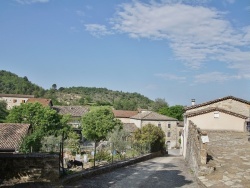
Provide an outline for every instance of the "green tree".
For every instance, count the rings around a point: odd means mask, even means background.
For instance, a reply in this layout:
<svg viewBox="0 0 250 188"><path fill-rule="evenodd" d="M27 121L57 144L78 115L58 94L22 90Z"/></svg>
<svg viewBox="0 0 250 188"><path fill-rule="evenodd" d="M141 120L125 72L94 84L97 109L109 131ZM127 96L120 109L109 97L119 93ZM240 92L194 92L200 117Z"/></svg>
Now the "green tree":
<svg viewBox="0 0 250 188"><path fill-rule="evenodd" d="M150 144L150 146L151 152L155 152L164 150L165 148L165 134L161 128L151 124L148 124L146 125L140 129L139 129L134 133L135 139L139 144Z"/></svg>
<svg viewBox="0 0 250 188"><path fill-rule="evenodd" d="M154 108L152 110L156 112L160 111L159 110L159 109L168 107L168 103L164 100L166 99L157 98L156 100L155 98L155 101L152 108Z"/></svg>
<svg viewBox="0 0 250 188"><path fill-rule="evenodd" d="M125 131L126 130L119 128L121 127L115 127L113 131L108 133L107 138L108 141L112 144L112 148L121 152L121 151L125 151L128 145L128 141L127 143L126 138L130 135L129 132Z"/></svg>
<svg viewBox="0 0 250 188"><path fill-rule="evenodd" d="M114 115L110 109L106 108L98 108L86 114L82 119L82 133L84 137L88 140L96 142L95 143L94 162L94 167L95 165L96 143L102 140L106 139L108 133L112 131L116 126L122 126L122 124L120 120L115 119Z"/></svg>
<svg viewBox="0 0 250 188"><path fill-rule="evenodd" d="M0 101L0 123L3 123L5 121L6 117L8 114L8 112L6 108L7 107L7 103L4 101Z"/></svg>
<svg viewBox="0 0 250 188"><path fill-rule="evenodd" d="M54 110L48 107L43 107L41 104L37 103L28 103L17 106L11 109L8 116L7 117L6 121L8 122L15 123L26 123L30 124L32 129L32 133L24 138L24 140L21 147L21 151L26 152L30 151L31 146L33 151L39 151L41 147L41 140L44 136L55 135L55 136L60 135L64 132L69 132L70 128L67 124L68 118L70 117L65 117L59 114Z"/></svg>
<svg viewBox="0 0 250 188"><path fill-rule="evenodd" d="M168 107L164 107L160 109L159 109L158 113L160 113L160 114L175 118L179 120L179 121L183 121L183 115L185 111L184 106L179 105L175 105L175 106Z"/></svg>

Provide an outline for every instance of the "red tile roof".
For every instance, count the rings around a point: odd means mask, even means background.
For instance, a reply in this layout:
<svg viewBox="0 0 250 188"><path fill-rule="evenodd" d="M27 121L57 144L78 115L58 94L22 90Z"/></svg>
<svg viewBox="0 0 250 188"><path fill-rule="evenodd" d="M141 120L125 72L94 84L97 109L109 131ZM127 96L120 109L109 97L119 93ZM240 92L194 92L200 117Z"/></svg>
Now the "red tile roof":
<svg viewBox="0 0 250 188"><path fill-rule="evenodd" d="M28 124L10 123L0 123L0 150L11 149L15 150L18 149L22 141L22 138L25 137L28 132L30 125Z"/></svg>
<svg viewBox="0 0 250 188"><path fill-rule="evenodd" d="M27 101L27 103L36 103L37 102L43 105L44 106L53 106L52 101L51 99L39 98L29 98Z"/></svg>
<svg viewBox="0 0 250 188"><path fill-rule="evenodd" d="M130 117L135 115L138 114L138 111L134 111L120 110L113 110L114 116L117 118L130 118Z"/></svg>
<svg viewBox="0 0 250 188"><path fill-rule="evenodd" d="M224 100L231 99L244 103L250 105L250 102L246 100L242 99L232 96L227 96L225 97L213 100L203 103L195 105L190 106L185 108L185 110L188 110L197 108L211 104L219 102Z"/></svg>

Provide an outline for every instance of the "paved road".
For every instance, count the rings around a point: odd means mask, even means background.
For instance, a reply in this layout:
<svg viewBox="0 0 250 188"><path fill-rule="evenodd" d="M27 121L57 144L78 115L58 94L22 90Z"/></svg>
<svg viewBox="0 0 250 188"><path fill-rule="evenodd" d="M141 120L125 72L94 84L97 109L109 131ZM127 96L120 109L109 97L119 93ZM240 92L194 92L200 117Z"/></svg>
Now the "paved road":
<svg viewBox="0 0 250 188"><path fill-rule="evenodd" d="M199 187L195 181L193 176L190 171L186 166L184 160L179 156L168 155L170 156L159 157L143 162L123 168L118 169L114 171L90 178L81 180L77 182L72 183L66 187L106 188L110 187L113 188L162 188L160 187L169 188L179 187L190 188L195 188Z"/></svg>

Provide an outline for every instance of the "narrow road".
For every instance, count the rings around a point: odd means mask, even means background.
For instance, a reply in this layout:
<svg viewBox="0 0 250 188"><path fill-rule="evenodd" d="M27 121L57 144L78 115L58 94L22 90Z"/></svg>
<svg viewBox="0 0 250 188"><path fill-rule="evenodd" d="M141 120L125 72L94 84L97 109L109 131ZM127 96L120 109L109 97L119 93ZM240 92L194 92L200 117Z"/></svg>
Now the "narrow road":
<svg viewBox="0 0 250 188"><path fill-rule="evenodd" d="M180 187L191 188L195 188L199 187L196 182L190 170L187 168L183 159L181 156L171 155L170 151L170 155L162 157L155 158L150 160L133 165L118 169L111 172L85 179L75 182L71 182L71 184L64 187L75 187L98 188L152 188L162 188L160 187L169 188ZM175 152L172 153L175 154Z"/></svg>

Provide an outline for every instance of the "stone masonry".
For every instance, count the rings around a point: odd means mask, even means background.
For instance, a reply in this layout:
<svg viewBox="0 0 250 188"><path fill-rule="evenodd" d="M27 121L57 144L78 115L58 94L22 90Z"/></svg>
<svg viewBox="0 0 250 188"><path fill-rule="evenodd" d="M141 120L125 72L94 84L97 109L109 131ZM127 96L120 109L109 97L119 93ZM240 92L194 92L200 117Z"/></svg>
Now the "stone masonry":
<svg viewBox="0 0 250 188"><path fill-rule="evenodd" d="M250 188L250 141L249 143L250 138L250 134L248 133L224 131L209 131L208 134L209 138L208 149L208 153L211 160L208 161L208 165L217 167L213 173L206 175L198 177L201 182L207 187L212 188L228 188L226 187L235 188Z"/></svg>

